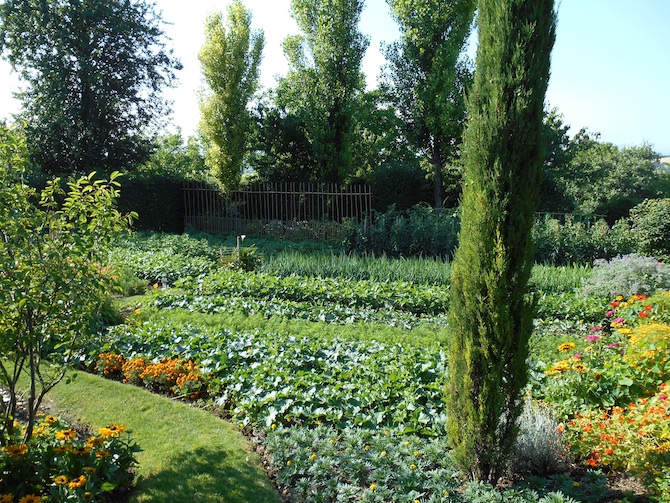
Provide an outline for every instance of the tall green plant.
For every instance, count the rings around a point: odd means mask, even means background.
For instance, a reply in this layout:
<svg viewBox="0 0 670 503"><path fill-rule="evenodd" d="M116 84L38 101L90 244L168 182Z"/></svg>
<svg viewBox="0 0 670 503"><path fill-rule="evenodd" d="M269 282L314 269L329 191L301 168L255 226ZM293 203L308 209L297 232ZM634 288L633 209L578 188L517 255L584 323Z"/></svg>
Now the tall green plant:
<svg viewBox="0 0 670 503"><path fill-rule="evenodd" d="M130 216L121 215L114 207L118 192L117 172L111 175L109 181L93 179L93 175L70 182L67 194L61 187L59 179L51 180L40 194L21 181L22 152L26 150L24 142L10 131L4 131L0 141L0 286L0 383L9 390L9 401L0 400L0 444L4 446L14 434L14 418L23 395L19 387L19 380L25 375L29 386L25 397L28 419L24 442L31 438L37 411L46 393L64 377L65 366L72 361L76 342L87 329L109 284L101 265L112 239L129 223Z"/></svg>
<svg viewBox="0 0 670 503"><path fill-rule="evenodd" d="M251 32L251 13L245 8L240 0L236 0L228 7L228 18L225 22L221 13L216 13L209 16L206 23L205 40L199 55L202 66L204 78L211 92L202 99L200 128L208 142L206 161L216 179L226 188L235 188L240 184L243 160L247 150L247 142L252 126L251 113L246 107L259 86L259 68L264 42L263 32Z"/></svg>
<svg viewBox="0 0 670 503"><path fill-rule="evenodd" d="M517 420L522 408L521 392L527 381L526 361L533 317L533 305L526 297L532 262L531 228L538 201L542 161L542 123L544 98L549 77L550 55L555 37L555 16L552 0L479 0L479 42L474 86L468 101L469 122L464 137L465 182L461 205L462 217L460 239L453 266L450 309L449 369L447 395L449 415L448 434L454 448L454 456L462 471L473 479L495 481L503 472L516 436Z"/></svg>

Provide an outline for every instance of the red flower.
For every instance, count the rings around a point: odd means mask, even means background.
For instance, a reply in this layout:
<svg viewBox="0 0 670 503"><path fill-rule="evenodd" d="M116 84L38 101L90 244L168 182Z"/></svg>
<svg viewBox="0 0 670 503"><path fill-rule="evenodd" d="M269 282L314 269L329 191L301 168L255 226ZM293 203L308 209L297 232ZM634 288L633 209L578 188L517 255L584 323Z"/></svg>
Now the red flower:
<svg viewBox="0 0 670 503"><path fill-rule="evenodd" d="M592 457L588 459L587 463L590 467L594 467L597 466L598 461L594 458Z"/></svg>
<svg viewBox="0 0 670 503"><path fill-rule="evenodd" d="M642 311L638 313L638 316L642 318L647 318L649 315L650 314L646 311Z"/></svg>
<svg viewBox="0 0 670 503"><path fill-rule="evenodd" d="M653 306L651 305L647 305L643 308L647 311L651 311L653 308Z"/></svg>

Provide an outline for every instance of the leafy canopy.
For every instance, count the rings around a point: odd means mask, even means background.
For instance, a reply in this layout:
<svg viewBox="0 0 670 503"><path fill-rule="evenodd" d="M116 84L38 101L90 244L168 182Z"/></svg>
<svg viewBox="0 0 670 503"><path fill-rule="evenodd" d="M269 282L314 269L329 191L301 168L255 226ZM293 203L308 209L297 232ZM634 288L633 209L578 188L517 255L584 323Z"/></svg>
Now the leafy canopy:
<svg viewBox="0 0 670 503"><path fill-rule="evenodd" d="M21 116L25 121L30 141L29 150L34 161L48 173L86 173L96 168L108 173L145 159L147 151L145 135L147 127L158 126L168 104L160 95L163 87L172 83L174 72L182 67L166 49L160 17L147 0L8 0L0 4L0 48L27 86L18 96L24 106Z"/></svg>

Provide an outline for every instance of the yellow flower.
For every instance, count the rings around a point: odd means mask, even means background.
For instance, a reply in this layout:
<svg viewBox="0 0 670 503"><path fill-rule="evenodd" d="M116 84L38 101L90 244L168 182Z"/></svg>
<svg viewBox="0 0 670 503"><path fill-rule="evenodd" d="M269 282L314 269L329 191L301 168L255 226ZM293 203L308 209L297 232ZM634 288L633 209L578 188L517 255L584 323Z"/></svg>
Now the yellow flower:
<svg viewBox="0 0 670 503"><path fill-rule="evenodd" d="M312 454L311 457L312 460L316 460L317 459L317 455L316 454Z"/></svg>
<svg viewBox="0 0 670 503"><path fill-rule="evenodd" d="M14 444L16 445L11 445L1 448L11 457L15 457L22 456L26 454L28 450L28 446L25 444Z"/></svg>
<svg viewBox="0 0 670 503"><path fill-rule="evenodd" d="M377 489L377 485L373 483L369 486L369 488L372 492L373 491Z"/></svg>
<svg viewBox="0 0 670 503"><path fill-rule="evenodd" d="M98 430L99 435L104 438L112 437L116 437L125 431L125 426L123 425L112 424L107 427L103 427Z"/></svg>
<svg viewBox="0 0 670 503"><path fill-rule="evenodd" d="M75 489L83 487L86 483L86 478L84 475L80 475L79 477L74 479L70 482L68 484L68 488L71 489Z"/></svg>
<svg viewBox="0 0 670 503"><path fill-rule="evenodd" d="M586 370L587 368L583 363L579 362L573 365L573 369L579 372L582 372Z"/></svg>
<svg viewBox="0 0 670 503"><path fill-rule="evenodd" d="M85 500L93 500L94 494L90 492L85 492L83 496Z"/></svg>
<svg viewBox="0 0 670 503"><path fill-rule="evenodd" d="M615 300L620 301L624 300L623 299L623 296L619 295L615 297Z"/></svg>
<svg viewBox="0 0 670 503"><path fill-rule="evenodd" d="M387 452L385 451L383 451L380 453L380 457L381 456L383 457L387 455Z"/></svg>
<svg viewBox="0 0 670 503"><path fill-rule="evenodd" d="M32 494L24 496L20 499L18 503L41 503L43 502L43 498L37 495L33 495Z"/></svg>
<svg viewBox="0 0 670 503"><path fill-rule="evenodd" d="M87 446L91 447L95 447L102 444L104 440L100 437L93 436L86 440L86 442Z"/></svg>
<svg viewBox="0 0 670 503"><path fill-rule="evenodd" d="M75 448L71 449L71 452L75 455L81 456L86 455L90 452L91 448L87 446L88 447Z"/></svg>
<svg viewBox="0 0 670 503"><path fill-rule="evenodd" d="M293 461L289 460L287 462L287 466L291 466L292 462Z"/></svg>
<svg viewBox="0 0 670 503"><path fill-rule="evenodd" d="M55 476L54 482L58 485L64 485L68 483L69 481L68 477L64 475L60 475L56 477Z"/></svg>
<svg viewBox="0 0 670 503"><path fill-rule="evenodd" d="M569 351L575 348L576 346L577 345L573 342L569 341L563 343L559 345L557 349L562 352L567 351Z"/></svg>
<svg viewBox="0 0 670 503"><path fill-rule="evenodd" d="M417 451L414 451L413 454L416 458L417 457L421 454Z"/></svg>
<svg viewBox="0 0 670 503"><path fill-rule="evenodd" d="M14 499L14 495L10 493L6 493L8 494L1 494L0 497L0 503L13 503Z"/></svg>
<svg viewBox="0 0 670 503"><path fill-rule="evenodd" d="M105 450L100 450L95 453L96 457L101 459L105 459L109 457L111 455L109 451Z"/></svg>
<svg viewBox="0 0 670 503"><path fill-rule="evenodd" d="M70 428L70 429L63 430L57 431L55 435L57 440L64 440L66 441L76 439L77 435L76 431Z"/></svg>
<svg viewBox="0 0 670 503"><path fill-rule="evenodd" d="M86 474L92 475L90 474L95 474L97 470L96 469L95 467L84 467L82 471Z"/></svg>
<svg viewBox="0 0 670 503"><path fill-rule="evenodd" d="M576 481L574 483L573 481L573 486L575 487L579 487L580 485L580 483Z"/></svg>
<svg viewBox="0 0 670 503"><path fill-rule="evenodd" d="M414 464L410 464L410 467L409 465L410 470L413 470L417 468L418 467Z"/></svg>
<svg viewBox="0 0 670 503"><path fill-rule="evenodd" d="M134 310L134 314L137 316L139 316L141 312L141 310L142 309L138 308Z"/></svg>
<svg viewBox="0 0 670 503"><path fill-rule="evenodd" d="M405 446L409 446L410 442L409 444L409 441L405 441L404 444Z"/></svg>
<svg viewBox="0 0 670 503"><path fill-rule="evenodd" d="M369 451L371 447L369 445L365 445L364 449L365 451Z"/></svg>

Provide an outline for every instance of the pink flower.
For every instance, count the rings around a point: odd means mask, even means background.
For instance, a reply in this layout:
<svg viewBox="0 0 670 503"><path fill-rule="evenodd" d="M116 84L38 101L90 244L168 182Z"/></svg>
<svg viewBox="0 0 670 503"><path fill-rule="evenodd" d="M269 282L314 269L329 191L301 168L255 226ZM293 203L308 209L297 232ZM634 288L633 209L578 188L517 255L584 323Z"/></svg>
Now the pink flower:
<svg viewBox="0 0 670 503"><path fill-rule="evenodd" d="M623 324L625 321L625 319L621 317L618 317L614 319L614 323L619 323Z"/></svg>
<svg viewBox="0 0 670 503"><path fill-rule="evenodd" d="M589 335L587 336L586 337L586 341L590 342L594 342L598 340L601 337L597 335Z"/></svg>
<svg viewBox="0 0 670 503"><path fill-rule="evenodd" d="M581 354L579 353L575 353L574 357L573 358L577 359L581 359Z"/></svg>
<svg viewBox="0 0 670 503"><path fill-rule="evenodd" d="M602 326L595 326L590 329L590 332L593 332L602 331Z"/></svg>
<svg viewBox="0 0 670 503"><path fill-rule="evenodd" d="M614 311L612 310L610 310L606 312L606 317L610 317L614 315Z"/></svg>
<svg viewBox="0 0 670 503"><path fill-rule="evenodd" d="M658 399L662 401L666 401L668 398L668 396L664 393L663 393L658 396Z"/></svg>
<svg viewBox="0 0 670 503"><path fill-rule="evenodd" d="M620 344L618 343L613 343L608 345L608 348L611 349L619 348L620 346Z"/></svg>

